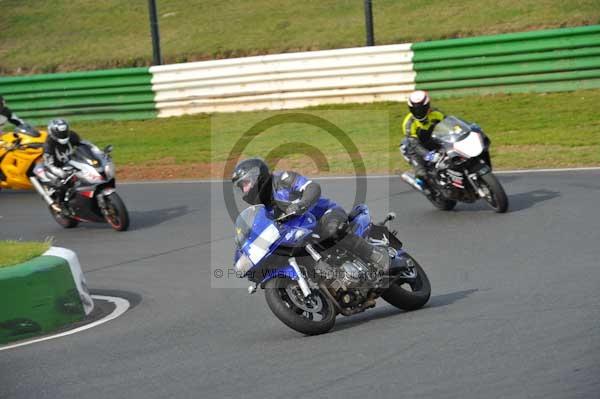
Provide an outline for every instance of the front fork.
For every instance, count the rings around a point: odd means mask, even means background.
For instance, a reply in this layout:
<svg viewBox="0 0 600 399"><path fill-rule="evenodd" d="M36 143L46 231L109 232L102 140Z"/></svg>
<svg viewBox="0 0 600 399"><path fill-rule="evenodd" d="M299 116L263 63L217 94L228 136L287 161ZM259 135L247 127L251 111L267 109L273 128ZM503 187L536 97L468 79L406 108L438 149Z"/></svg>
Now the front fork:
<svg viewBox="0 0 600 399"><path fill-rule="evenodd" d="M311 291L306 280L302 274L298 265L295 258L293 257L289 259L289 264L291 265L295 272L298 278L298 283L302 292L305 298L311 295Z"/></svg>
<svg viewBox="0 0 600 399"><path fill-rule="evenodd" d="M102 213L105 217L107 217L109 212L107 207L106 200L105 198L116 191L114 188L104 188L97 196L97 201L100 209Z"/></svg>
<svg viewBox="0 0 600 399"><path fill-rule="evenodd" d="M480 186L479 181L479 177L491 172L491 168L486 164L484 160L481 160L480 168L473 172L470 172L466 169L463 171L466 177L467 175L467 180L474 190L479 196L481 198L485 198L486 194Z"/></svg>
<svg viewBox="0 0 600 399"><path fill-rule="evenodd" d="M29 179L33 186L43 198L48 205L52 205L54 201L51 198L36 177L30 175Z"/></svg>

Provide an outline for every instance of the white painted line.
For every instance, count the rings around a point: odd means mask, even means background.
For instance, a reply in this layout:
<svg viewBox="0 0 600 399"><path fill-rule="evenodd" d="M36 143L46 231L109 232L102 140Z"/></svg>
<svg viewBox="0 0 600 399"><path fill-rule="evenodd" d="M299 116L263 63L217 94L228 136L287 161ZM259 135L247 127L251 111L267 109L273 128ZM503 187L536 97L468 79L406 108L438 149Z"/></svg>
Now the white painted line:
<svg viewBox="0 0 600 399"><path fill-rule="evenodd" d="M121 185L145 185L168 184L191 184L214 183L222 183L230 180L216 179L190 179L188 180L160 180L138 181L126 181L118 183ZM509 170L504 170L494 171L494 174L517 174L563 172L597 171L600 171L600 167L581 167L579 168L533 169ZM320 177L310 177L314 180L345 180L356 179L356 176L324 176ZM358 178L375 179L381 179L399 177L399 175L393 174L386 175L369 175Z"/></svg>
<svg viewBox="0 0 600 399"><path fill-rule="evenodd" d="M10 345L2 346L0 347L0 351L11 349L39 342L45 341L62 337L80 332L97 326L105 323L118 317L127 311L131 304L125 299L117 297L113 297L98 295L92 295L93 299L105 300L114 304L115 304L115 308L113 312L101 319L77 328L57 334Z"/></svg>

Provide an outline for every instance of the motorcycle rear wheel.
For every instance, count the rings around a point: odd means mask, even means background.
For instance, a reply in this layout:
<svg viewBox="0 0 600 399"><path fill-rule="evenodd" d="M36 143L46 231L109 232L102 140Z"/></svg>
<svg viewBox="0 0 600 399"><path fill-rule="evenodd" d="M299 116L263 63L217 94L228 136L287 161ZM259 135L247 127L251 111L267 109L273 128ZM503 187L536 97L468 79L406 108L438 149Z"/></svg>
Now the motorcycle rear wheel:
<svg viewBox="0 0 600 399"><path fill-rule="evenodd" d="M440 194L438 193L433 193L428 196L427 197L432 204L437 208L441 210L448 211L454 209L458 201L446 199Z"/></svg>
<svg viewBox="0 0 600 399"><path fill-rule="evenodd" d="M414 266L417 276L413 281L403 280L398 281L392 284L381 296L385 301L398 308L403 310L410 311L422 308L429 300L431 293L431 286L427 275L419 264L411 258L414 262Z"/></svg>
<svg viewBox="0 0 600 399"><path fill-rule="evenodd" d="M111 227L117 231L124 231L128 229L130 222L128 212L122 200L119 195L115 191L106 197L106 204L108 213L105 217L105 219L111 226Z"/></svg>
<svg viewBox="0 0 600 399"><path fill-rule="evenodd" d="M50 206L49 205L49 210L55 221L62 227L67 229L76 227L79 223L78 221L74 219L57 212Z"/></svg>
<svg viewBox="0 0 600 399"><path fill-rule="evenodd" d="M288 278L275 278L265 283L265 296L268 306L278 319L292 329L301 333L308 335L317 335L326 333L332 329L335 323L336 313L335 307L331 302L324 294L317 290L312 290L312 299L309 301L304 299L301 293L300 288L297 282Z"/></svg>

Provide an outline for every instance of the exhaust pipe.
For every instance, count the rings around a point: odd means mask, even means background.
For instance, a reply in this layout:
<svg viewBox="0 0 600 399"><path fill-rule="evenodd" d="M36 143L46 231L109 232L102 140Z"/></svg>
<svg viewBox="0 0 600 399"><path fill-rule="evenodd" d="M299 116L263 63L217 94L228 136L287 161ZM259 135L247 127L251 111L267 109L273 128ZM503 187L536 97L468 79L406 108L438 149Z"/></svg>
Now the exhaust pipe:
<svg viewBox="0 0 600 399"><path fill-rule="evenodd" d="M421 186L417 183L415 178L413 174L408 172L404 172L401 176L401 179L407 183L415 189L420 192L424 192Z"/></svg>
<svg viewBox="0 0 600 399"><path fill-rule="evenodd" d="M44 199L47 203L49 205L50 205L54 202L47 193L39 182L35 177L31 176L29 178L32 184L38 192Z"/></svg>

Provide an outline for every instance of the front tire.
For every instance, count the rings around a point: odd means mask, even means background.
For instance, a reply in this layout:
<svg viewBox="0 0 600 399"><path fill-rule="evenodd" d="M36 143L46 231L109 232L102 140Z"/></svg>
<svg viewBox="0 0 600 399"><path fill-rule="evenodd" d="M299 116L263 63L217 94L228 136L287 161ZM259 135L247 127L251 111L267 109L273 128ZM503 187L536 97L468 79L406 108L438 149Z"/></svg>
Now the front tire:
<svg viewBox="0 0 600 399"><path fill-rule="evenodd" d="M496 177L491 172L480 177L483 182L485 186L484 191L487 191L484 199L492 209L499 213L505 213L508 208L508 199L506 194L502 186Z"/></svg>
<svg viewBox="0 0 600 399"><path fill-rule="evenodd" d="M57 212L50 206L49 205L49 210L55 221L61 226L67 229L76 227L79 223L78 221L74 219Z"/></svg>
<svg viewBox="0 0 600 399"><path fill-rule="evenodd" d="M422 268L413 258L409 256L417 275L414 279L408 280L400 280L393 283L381 296L386 301L397 308L408 311L416 310L423 307L429 300L431 293L431 288L429 280L426 274Z"/></svg>
<svg viewBox="0 0 600 399"><path fill-rule="evenodd" d="M130 222L128 212L122 200L119 195L115 192L114 192L105 197L106 202L107 214L105 214L105 219L111 226L111 227L117 231L127 231Z"/></svg>
<svg viewBox="0 0 600 399"><path fill-rule="evenodd" d="M307 335L317 335L326 333L332 329L335 323L336 311L332 303L324 294L317 290L313 290L312 298L304 298L297 282L288 278L275 278L265 283L265 297L269 307L276 317L289 327L294 330Z"/></svg>

